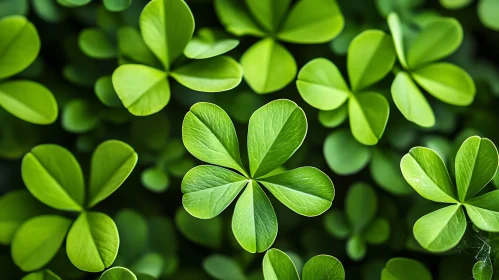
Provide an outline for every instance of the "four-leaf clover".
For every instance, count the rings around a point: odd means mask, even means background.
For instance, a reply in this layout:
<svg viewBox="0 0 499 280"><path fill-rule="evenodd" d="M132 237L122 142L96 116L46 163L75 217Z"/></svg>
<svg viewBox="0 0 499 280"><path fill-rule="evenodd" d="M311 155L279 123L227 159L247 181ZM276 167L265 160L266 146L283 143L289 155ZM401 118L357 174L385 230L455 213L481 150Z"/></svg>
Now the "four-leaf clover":
<svg viewBox="0 0 499 280"><path fill-rule="evenodd" d="M140 16L140 26L143 39L145 43L163 65L163 69L157 69L148 65L136 64L127 64L119 66L112 75L112 82L117 94L126 108L133 114L139 116L150 115L159 111L167 105L170 99L170 87L168 77L171 77L181 84L193 90L205 92L217 92L229 90L237 86L242 81L242 68L235 60L227 56L216 56L231 49L225 47L222 52L211 50L214 48L219 49L219 44L208 44L208 50L204 50L204 54L210 55L190 56L194 61L179 66L178 63L182 61L181 57L186 50L188 57L191 52L191 48L186 49L192 37L194 30L194 18L187 4L182 0L152 0L145 7ZM202 39L195 40L208 40L204 34Z"/></svg>
<svg viewBox="0 0 499 280"><path fill-rule="evenodd" d="M243 191L236 204L232 220L232 228L235 238L244 249L250 252L263 252L272 245L277 235L278 228L276 215L269 199L261 187L262 185L287 207L299 214L310 217L320 215L330 207L335 193L333 184L329 177L321 171L313 167L302 167L280 173L273 172L288 160L302 144L307 131L307 123L305 112L293 102L288 100L277 100L264 105L250 117L247 142L250 172L246 171L241 161L237 135L231 119L223 109L211 103L196 103L185 116L182 128L183 143L189 152L200 160L215 165L203 165L195 167L187 172L182 182L183 204L188 213L198 218L209 219L217 216ZM237 173L229 169L235 169Z"/></svg>
<svg viewBox="0 0 499 280"><path fill-rule="evenodd" d="M367 88L380 80L390 72L395 62L395 52L389 35L379 30L367 30L358 35L350 44L347 57L347 67L350 83L350 88L348 87L336 65L324 58L317 58L309 62L301 69L296 83L299 92L303 99L312 106L321 110L341 110L341 106L348 101L348 112L352 134L361 143L365 145L375 145L382 136L389 116L389 104L385 97L381 94Z"/></svg>
<svg viewBox="0 0 499 280"><path fill-rule="evenodd" d="M499 160L497 149L489 139L473 136L464 141L457 153L455 160L456 188L454 187L446 167L439 155L432 150L424 147L414 147L401 159L401 170L406 181L423 197L431 201L452 204L430 213L417 220L413 229L415 238L423 248L433 252L444 252L456 246L464 235L467 225L466 217L463 210L463 205L466 210L470 219L477 228L489 232L499 232L499 189L477 196L480 192L493 178L498 168Z"/></svg>
<svg viewBox="0 0 499 280"><path fill-rule="evenodd" d="M215 0L215 6L218 16L229 32L239 36L244 35L250 35L263 38L248 49L242 56L240 61L243 68L245 80L256 93L270 93L281 89L290 83L296 75L297 67L295 60L291 53L277 41L279 40L291 43L308 44L315 44L329 42L340 33L344 24L344 19L335 0L300 0L290 9L291 0L268 0L264 1L250 0L243 1L239 0Z"/></svg>
<svg viewBox="0 0 499 280"><path fill-rule="evenodd" d="M112 218L103 213L89 210L114 192L125 180L135 167L138 157L134 150L125 143L115 140L109 140L99 145L92 156L89 185L86 189L83 174L78 162L70 152L64 148L56 145L48 144L36 146L24 158L22 162L22 176L27 188L33 196L48 206L59 210L80 212L74 223L71 219L58 215L44 215L35 217L28 220L22 225L13 237L11 251L14 262L24 271L37 270L47 264L56 254L62 243L66 238L66 250L69 260L79 269L91 272L99 272L112 265L118 252L119 240L117 228Z"/></svg>

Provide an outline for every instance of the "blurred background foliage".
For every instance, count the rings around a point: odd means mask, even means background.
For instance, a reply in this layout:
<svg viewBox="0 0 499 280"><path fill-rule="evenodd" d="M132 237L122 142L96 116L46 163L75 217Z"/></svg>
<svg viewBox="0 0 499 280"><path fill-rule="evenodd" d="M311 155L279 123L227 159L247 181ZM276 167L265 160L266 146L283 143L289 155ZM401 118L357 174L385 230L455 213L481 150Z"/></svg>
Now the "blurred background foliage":
<svg viewBox="0 0 499 280"><path fill-rule="evenodd" d="M298 92L294 82L271 94L256 94L244 81L233 90L219 93L200 93L171 82L172 96L169 104L159 113L145 117L135 117L126 110L114 93L110 77L116 67L127 59L120 45L120 28L126 26L138 28L138 18L147 0L134 0L122 11L105 0L84 1L86 5L76 6L69 0L0 0L0 19L12 15L24 15L35 25L41 40L41 53L31 66L14 77L40 82L52 91L59 107L59 118L52 125L40 126L22 121L0 108L0 194L24 189L20 167L21 157L36 144L51 143L62 145L72 151L84 167L89 165L91 153L100 142L109 139L119 139L133 146L140 156L138 166L120 189L95 208L115 218L121 239L118 257L114 265L125 266L137 274L144 273L160 279L263 279L261 270L263 254L249 254L238 245L230 231L231 209L210 220L199 220L189 215L182 207L180 183L185 172L198 163L183 147L180 136L182 120L191 105L200 101L212 102L224 108L234 121L242 145L241 150L245 150L247 122L254 111L271 100L286 98L297 102L306 112L309 124L308 134L303 145L284 167L288 169L308 165L317 167L327 173L335 184L336 194L332 208L321 217L305 218L294 214L281 204L272 201L280 223L279 234L274 246L288 253L299 270L306 260L318 254L333 255L342 261L348 279L381 280L381 272L388 260L395 257L405 257L418 260L430 270L434 279L455 280L472 278L472 266L479 261L492 263L499 271L499 263L496 258L499 246L497 234L481 232L469 227L464 239L455 249L443 254L430 254L418 245L412 234L412 226L419 217L436 209L434 204L418 196L403 179L399 167L400 159L411 147L420 145L435 149L452 170L456 151L467 136L479 135L499 144L498 120L499 74L499 0L381 0L371 1L359 0L337 1L346 22L340 34L329 43L304 45L280 42L293 54L299 69L313 58L322 57L334 62L346 78L346 53L351 40L365 29L380 29L389 34L386 18L391 11L399 13L405 34L413 36L432 18L443 16L457 19L463 27L464 37L460 48L445 60L460 66L472 76L476 87L475 101L467 107L449 105L425 94L435 113L435 127L423 128L406 120L389 97L390 114L384 135L376 146L365 146L356 141L350 131L346 113L326 114L305 103ZM196 30L206 27L224 29L210 0L187 0L196 21ZM47 267L64 279L93 279L97 276L80 271L69 262L63 248ZM0 246L0 271L2 279L18 279L24 274L12 263L9 246ZM238 46L228 54L237 60L258 39L242 36ZM377 91L388 97L395 73L390 73L376 85ZM361 214L350 214L351 209L361 209ZM0 221L3 211L15 211L14 207L0 210ZM133 34L126 34L128 40L133 40ZM368 233L377 230L374 238Z"/></svg>

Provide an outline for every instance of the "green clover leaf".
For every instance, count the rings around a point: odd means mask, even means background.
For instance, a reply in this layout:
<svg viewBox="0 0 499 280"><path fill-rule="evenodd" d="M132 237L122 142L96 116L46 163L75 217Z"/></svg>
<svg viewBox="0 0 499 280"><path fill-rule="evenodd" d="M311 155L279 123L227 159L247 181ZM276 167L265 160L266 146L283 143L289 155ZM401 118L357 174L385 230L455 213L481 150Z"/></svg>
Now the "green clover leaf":
<svg viewBox="0 0 499 280"><path fill-rule="evenodd" d="M475 226L484 231L499 232L499 224L497 220L499 213L495 202L499 192L493 191L477 196L480 192L495 176L499 162L499 157L496 147L489 139L472 136L465 140L458 151L455 160L456 188L454 185L440 156L429 148L417 147L412 149L402 158L401 165L402 174L406 180L422 197L436 202L452 204L451 205L430 213L420 218L414 225L414 236L423 248L433 252L444 252L456 246L464 235L467 225L466 218L462 205L466 210L469 217Z"/></svg>
<svg viewBox="0 0 499 280"><path fill-rule="evenodd" d="M290 209L304 216L318 216L329 208L334 197L334 187L329 177L314 167L302 167L280 173L272 173L289 159L301 145L305 137L307 129L306 117L302 109L289 100L278 100L269 103L254 112L250 119L248 129L248 149L250 172L248 173L242 164L240 157L238 139L232 122L227 114L218 106L208 103L196 103L185 116L182 131L182 137L187 150L194 156L203 161L220 166L203 165L192 168L184 177L182 182L183 202L185 210L195 217L203 219L209 219L217 216L230 205L240 192L242 193L236 203L232 223L232 229L236 239L244 249L250 252L263 252L272 245L276 237L278 228L276 215L269 199L261 186L265 188ZM234 169L237 173L226 168Z"/></svg>

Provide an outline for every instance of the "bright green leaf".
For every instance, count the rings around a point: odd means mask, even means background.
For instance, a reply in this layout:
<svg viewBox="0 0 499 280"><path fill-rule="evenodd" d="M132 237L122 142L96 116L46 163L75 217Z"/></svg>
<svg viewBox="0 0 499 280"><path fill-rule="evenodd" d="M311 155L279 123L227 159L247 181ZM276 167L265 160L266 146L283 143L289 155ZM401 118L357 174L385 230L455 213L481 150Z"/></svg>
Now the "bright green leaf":
<svg viewBox="0 0 499 280"><path fill-rule="evenodd" d="M243 68L245 80L254 91L261 94L273 92L281 89L290 83L295 77L297 70L297 66L294 58L290 52L283 46L271 38L267 38L256 43L245 52L241 58L240 63Z"/></svg>
<svg viewBox="0 0 499 280"><path fill-rule="evenodd" d="M224 33L215 29L203 28L198 31L196 36L189 42L184 51L185 56L189 58L196 59L204 59L214 57L226 53L235 48L239 44L239 40L230 38Z"/></svg>
<svg viewBox="0 0 499 280"><path fill-rule="evenodd" d="M34 272L27 275L22 278L21 280L61 280L61 278L51 271L49 270L42 270L40 271Z"/></svg>
<svg viewBox="0 0 499 280"><path fill-rule="evenodd" d="M291 101L282 99L271 102L265 105L253 113L250 119L248 129L248 151L251 175L255 178L257 178L267 174L281 165L289 159L301 145L304 140L308 127L306 116L303 110L295 103Z"/></svg>
<svg viewBox="0 0 499 280"><path fill-rule="evenodd" d="M437 210L426 215L417 220L413 228L414 236L421 246L431 252L444 252L451 249L457 245L463 236L467 225L466 218L460 205L452 205L441 209Z"/></svg>
<svg viewBox="0 0 499 280"><path fill-rule="evenodd" d="M348 115L348 107L347 103L344 104L337 109L326 111L319 111L318 115L318 119L319 121L324 127L329 128L334 128L342 124L346 119Z"/></svg>
<svg viewBox="0 0 499 280"><path fill-rule="evenodd" d="M477 261L474 265L472 270L473 274L473 278L477 280L492 280L493 270L492 264L489 259L489 261Z"/></svg>
<svg viewBox="0 0 499 280"><path fill-rule="evenodd" d="M62 127L67 131L74 133L84 133L93 130L98 125L100 120L99 118L92 109L94 109L85 100L81 99L76 99L67 103L64 108L62 116Z"/></svg>
<svg viewBox="0 0 499 280"><path fill-rule="evenodd" d="M168 70L172 62L182 54L186 46L191 39L194 31L194 18L187 4L182 0L152 0L144 8L140 16L140 27L142 35L146 44L163 64L166 70Z"/></svg>
<svg viewBox="0 0 499 280"><path fill-rule="evenodd" d="M460 201L462 202L473 197L485 187L494 177L498 168L499 162L499 158L497 150L493 142L486 138L481 138L477 136L473 136L464 141L456 155L455 162L456 183Z"/></svg>
<svg viewBox="0 0 499 280"><path fill-rule="evenodd" d="M69 231L66 242L66 251L71 263L81 270L92 272L99 272L112 265L118 253L119 241L119 237L117 228L113 220L105 214L97 212L83 212L76 220Z"/></svg>
<svg viewBox="0 0 499 280"><path fill-rule="evenodd" d="M391 92L394 103L407 120L411 121L422 127L431 127L435 125L435 117L432 109L427 100L408 74L402 71L396 75L391 87Z"/></svg>
<svg viewBox="0 0 499 280"><path fill-rule="evenodd" d="M291 0L283 0L265 1L245 0L246 4L254 18L258 21L258 23L266 29L270 33L276 32L284 15L289 7Z"/></svg>
<svg viewBox="0 0 499 280"><path fill-rule="evenodd" d="M335 64L324 58L317 58L307 63L300 71L296 83L299 93L306 102L312 106L321 110L331 110L336 109L342 105L348 98L350 94L350 91L341 74Z"/></svg>
<svg viewBox="0 0 499 280"><path fill-rule="evenodd" d="M317 279L338 280L345 280L345 272L343 266L339 260L334 257L326 255L319 255L312 258L306 262L303 268L302 276L302 280L313 280Z"/></svg>
<svg viewBox="0 0 499 280"><path fill-rule="evenodd" d="M280 29L277 35L279 39L285 41L293 43L311 44L324 43L330 41L340 33L344 25L344 19L336 0L301 0L296 3L289 13L287 18Z"/></svg>
<svg viewBox="0 0 499 280"><path fill-rule="evenodd" d="M406 258L391 258L387 263L385 267L382 271L381 280L431 280L433 279L429 270L422 264L418 261Z"/></svg>
<svg viewBox="0 0 499 280"><path fill-rule="evenodd" d="M241 162L239 149L239 145L235 129L230 118L224 110L216 105L202 102L204 103L197 103L191 107L184 119L182 126L182 140L187 150L194 156L202 161L235 169L244 174L246 174Z"/></svg>
<svg viewBox="0 0 499 280"><path fill-rule="evenodd" d="M467 201L464 205L467 211L468 215L472 221L474 225L483 230L489 232L499 232L499 208L497 202L499 198L499 190L495 190L480 196Z"/></svg>
<svg viewBox="0 0 499 280"><path fill-rule="evenodd" d="M246 186L248 179L232 171L221 167L208 165L203 165L195 167L185 174L182 183L182 193L184 194L182 198L182 203L187 212L198 218L209 219L219 215L232 202L242 189Z"/></svg>
<svg viewBox="0 0 499 280"><path fill-rule="evenodd" d="M440 18L442 19L435 20L423 29L417 36L412 43L408 51L408 55L407 57L409 66L414 69L427 63L446 57L456 50L460 45L462 41L463 35L462 27L456 19L450 18Z"/></svg>
<svg viewBox="0 0 499 280"><path fill-rule="evenodd" d="M116 140L109 140L100 144L93 153L91 164L90 181L88 195L88 206L92 207L110 195L123 183L133 170L138 160L138 155L130 146L123 142Z"/></svg>
<svg viewBox="0 0 499 280"><path fill-rule="evenodd" d="M170 99L170 89L166 73L157 69L143 65L132 64L128 65L122 65L115 70L112 76L112 82L118 96L121 100L126 108L133 114L139 116L151 115L163 109L168 103Z"/></svg>
<svg viewBox="0 0 499 280"><path fill-rule="evenodd" d="M154 55L149 49L142 38L140 32L136 28L128 26L123 26L118 29L117 36L118 49L121 55L133 61L142 63L151 66L156 66L158 63Z"/></svg>
<svg viewBox="0 0 499 280"><path fill-rule="evenodd" d="M80 211L84 205L85 196L84 181L82 171L79 164L72 154L64 148L56 145L46 144L37 146L30 151L23 159L22 164L22 177L29 191L39 200L49 206L57 209L66 210Z"/></svg>
<svg viewBox="0 0 499 280"><path fill-rule="evenodd" d="M16 233L13 238L11 251L14 262L18 266L24 271L31 271L39 269L46 265L56 254L63 242L67 232L71 224L71 220L60 216L52 215L40 216L30 219L23 224Z"/></svg>
<svg viewBox="0 0 499 280"><path fill-rule="evenodd" d="M220 20L225 26L228 31L238 36L245 35L264 36L265 34L253 19L247 10L245 5L244 5L243 1L223 0L215 0L215 9L218 16Z"/></svg>
<svg viewBox="0 0 499 280"><path fill-rule="evenodd" d="M335 192L333 184L330 178L324 173L318 169L313 167L301 167L292 170L258 180L261 183L281 202L289 208L299 214L310 217L317 216L325 212L331 205L334 198Z"/></svg>
<svg viewBox="0 0 499 280"><path fill-rule="evenodd" d="M478 1L478 6L477 8L478 16L483 25L487 26L486 27L496 31L499 31L499 20L497 16L497 14L499 11L499 3L495 0L482 0Z"/></svg>
<svg viewBox="0 0 499 280"><path fill-rule="evenodd" d="M99 78L95 84L94 89L95 92L99 100L105 105L111 107L122 107L122 103L114 89L112 82L112 77L110 76L104 76L100 78Z"/></svg>
<svg viewBox="0 0 499 280"><path fill-rule="evenodd" d="M379 30L367 30L356 36L350 44L348 51L347 62L348 73L351 86L354 92L364 89L380 80L390 72L395 62L395 52L393 48L393 44L390 36Z"/></svg>
<svg viewBox="0 0 499 280"><path fill-rule="evenodd" d="M374 149L373 155L370 166L371 175L374 181L380 186L387 191L392 193L396 195L406 195L412 193L412 189L405 180L401 173L400 166L401 157L395 153L390 151L383 151L378 149Z"/></svg>
<svg viewBox="0 0 499 280"><path fill-rule="evenodd" d="M56 100L49 89L39 83L25 80L17 80L13 81L8 81L0 84L0 106L12 114L21 119L32 123L45 125L53 123L56 119L58 115L58 109Z"/></svg>
<svg viewBox="0 0 499 280"><path fill-rule="evenodd" d="M265 280L278 280L282 279L291 280L298 280L300 279L296 268L292 260L287 254L280 250L273 248L266 252L263 261L263 273Z"/></svg>
<svg viewBox="0 0 499 280"><path fill-rule="evenodd" d="M117 266L118 267L114 267L107 270L100 276L99 280L137 280L137 278L132 271L131 271L126 268Z"/></svg>
<svg viewBox="0 0 499 280"><path fill-rule="evenodd" d="M419 85L435 97L446 103L459 106L466 106L473 102L476 91L474 82L467 72L455 65L448 63L434 63L417 70L412 73L413 77Z"/></svg>
<svg viewBox="0 0 499 280"><path fill-rule="evenodd" d="M404 38L403 35L402 27L399 16L395 13L390 13L387 18L388 24L392 37L394 44L396 54L401 65L406 69L408 68L405 56Z"/></svg>
<svg viewBox="0 0 499 280"><path fill-rule="evenodd" d="M40 41L35 26L25 18L21 16L10 16L0 20L0 38L3 38L0 42L0 53L2 54L0 57L0 79L2 79L16 74L27 68L36 58L40 49Z"/></svg>
<svg viewBox="0 0 499 280"><path fill-rule="evenodd" d="M437 153L430 149L422 147L414 147L402 159L400 164L403 176L407 182L411 185L413 189L426 199L438 202L449 203L455 203L457 197L455 193L453 185L444 163Z"/></svg>
<svg viewBox="0 0 499 280"><path fill-rule="evenodd" d="M157 167L152 167L143 171L141 175L141 180L143 185L150 191L158 193L163 192L169 187L170 179L167 173L163 170Z"/></svg>
<svg viewBox="0 0 499 280"><path fill-rule="evenodd" d="M252 253L264 251L271 247L277 235L278 227L277 222L277 218L271 203L267 196L258 184L258 183L252 180L248 184L245 190L239 198L236 204L232 220L232 229L236 239L245 250Z"/></svg>
<svg viewBox="0 0 499 280"><path fill-rule="evenodd" d="M389 106L388 102L384 96L380 94L372 92L368 92L357 95L349 101L349 115L351 130L355 138L361 143L365 145L375 145L383 135L389 116Z"/></svg>
<svg viewBox="0 0 499 280"><path fill-rule="evenodd" d="M227 56L220 56L222 57L208 58L210 59L197 60L173 70L170 75L181 84L191 89L204 92L219 92L229 90L237 86L241 82L243 73L241 66L233 59Z"/></svg>

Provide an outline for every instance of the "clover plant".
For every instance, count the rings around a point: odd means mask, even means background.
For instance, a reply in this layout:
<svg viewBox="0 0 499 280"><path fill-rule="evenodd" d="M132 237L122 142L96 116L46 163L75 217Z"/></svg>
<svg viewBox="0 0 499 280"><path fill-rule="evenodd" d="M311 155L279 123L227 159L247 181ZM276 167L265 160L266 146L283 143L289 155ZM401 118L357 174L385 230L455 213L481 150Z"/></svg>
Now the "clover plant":
<svg viewBox="0 0 499 280"><path fill-rule="evenodd" d="M404 44L404 35L398 14L393 13L388 16L388 22L398 59L402 68L398 71L392 84L391 91L394 103L406 119L423 127L431 127L435 125L435 117L431 107L416 83L422 88L436 98L446 103L459 106L466 106L473 102L476 91L474 82L467 72L453 64L445 62L434 62L440 59L446 57L452 53L460 46L463 36L462 26L453 18L443 18L434 20L422 29L413 40L406 51Z"/></svg>
<svg viewBox="0 0 499 280"><path fill-rule="evenodd" d="M326 111L330 111L334 114L348 114L352 133L356 140L365 145L376 145L383 134L389 115L389 104L385 97L381 94L368 88L390 72L395 61L395 53L390 40L390 36L379 30L367 30L355 37L348 48L347 66L350 83L350 87L348 87L336 65L325 58L316 58L305 65L299 72L296 84L299 92L305 101L314 107ZM340 108L348 105L348 110ZM342 113L334 112L340 109Z"/></svg>
<svg viewBox="0 0 499 280"><path fill-rule="evenodd" d="M265 251L272 245L277 235L278 228L276 215L270 201L260 185L262 185L287 207L299 214L310 217L320 215L330 207L334 196L333 183L326 174L314 167L302 167L276 174L271 173L288 160L301 145L307 132L307 123L305 112L293 102L288 100L276 100L265 105L253 113L249 121L247 142L250 171L247 172L241 161L238 139L232 121L222 108L210 103L196 103L186 115L182 127L182 136L185 147L193 156L212 165L203 165L195 167L187 172L182 182L182 202L186 211L195 217L203 219L210 219L218 215L243 191L236 204L232 220L232 228L235 238L244 249L252 253Z"/></svg>
<svg viewBox="0 0 499 280"><path fill-rule="evenodd" d="M262 39L245 51L240 61L244 71L244 77L249 86L257 93L270 93L281 89L290 83L295 77L297 70L296 62L293 56L279 41L302 44L315 44L328 42L338 35L344 24L344 19L335 0L306 0L300 1L290 7L292 1L288 0L283 1L271 0L262 2L250 0L243 1L221 0L215 0L215 6L217 15L228 31L236 35L252 35Z"/></svg>
<svg viewBox="0 0 499 280"><path fill-rule="evenodd" d="M327 231L335 237L348 240L346 244L346 251L349 257L353 260L358 261L364 258L367 250L366 244L380 244L386 241L390 234L390 224L386 219L377 217L378 203L377 197L372 187L364 183L356 183L349 188L346 198L345 205L345 214L337 210L327 213L324 217L324 224Z"/></svg>
<svg viewBox="0 0 499 280"><path fill-rule="evenodd" d="M56 100L50 90L43 85L39 83L27 80L4 80L21 72L34 62L40 50L40 39L37 31L34 25L24 17L20 16L10 16L0 20L0 106L10 113L25 121L37 124L45 125L53 123L56 119L58 114L58 109Z"/></svg>
<svg viewBox="0 0 499 280"><path fill-rule="evenodd" d="M194 43L190 43L194 29L194 19L188 5L182 0L153 0L147 4L140 16L140 24L142 36L145 43L161 63L163 68L159 70L148 65L138 64L128 64L119 66L112 75L112 83L123 104L132 114L140 116L149 115L157 112L167 105L170 99L170 87L168 77L170 76L182 85L194 90L206 92L218 92L231 89L238 85L242 78L242 70L236 61L227 56L216 56L232 49L223 44L209 43L214 41L215 36L202 33L203 37L195 38ZM186 64L178 66L179 57L186 51L186 56L196 59ZM200 57L198 53L204 53ZM203 44L199 41L208 42Z"/></svg>
<svg viewBox="0 0 499 280"><path fill-rule="evenodd" d="M101 271L110 266L114 261L118 252L119 240L117 228L113 220L104 213L89 210L113 193L124 181L132 171L137 161L137 155L131 147L124 143L116 140L110 140L99 145L92 156L89 186L85 188L83 173L78 162L70 152L61 146L47 144L36 146L22 160L22 176L27 188L32 195L47 206L64 211L77 212L78 216L74 222L65 216L54 214L37 216L27 219L18 229L12 239L11 255L14 261L23 271L31 271L39 269L46 265L55 255L65 239L67 256L72 263L81 270L93 272Z"/></svg>
<svg viewBox="0 0 499 280"><path fill-rule="evenodd" d="M499 191L481 192L493 178L498 168L499 158L496 146L488 139L474 136L465 140L457 153L455 161L455 187L444 163L438 154L432 150L422 147L414 147L402 158L401 169L404 177L417 193L431 201L450 204L450 205L430 213L418 219L413 228L415 238L423 248L433 252L444 252L456 246L462 238L466 230L467 220L463 209L465 207L472 224L481 230L491 232L499 232L499 225L496 218L498 213L496 202Z"/></svg>
<svg viewBox="0 0 499 280"><path fill-rule="evenodd" d="M338 280L345 280L345 272L343 266L339 260L332 256L326 255L318 255L308 260L303 267L301 280L321 279ZM266 252L263 262L263 272L265 280L277 280L282 279L299 280L300 278L294 263L288 255L282 251L274 248Z"/></svg>

